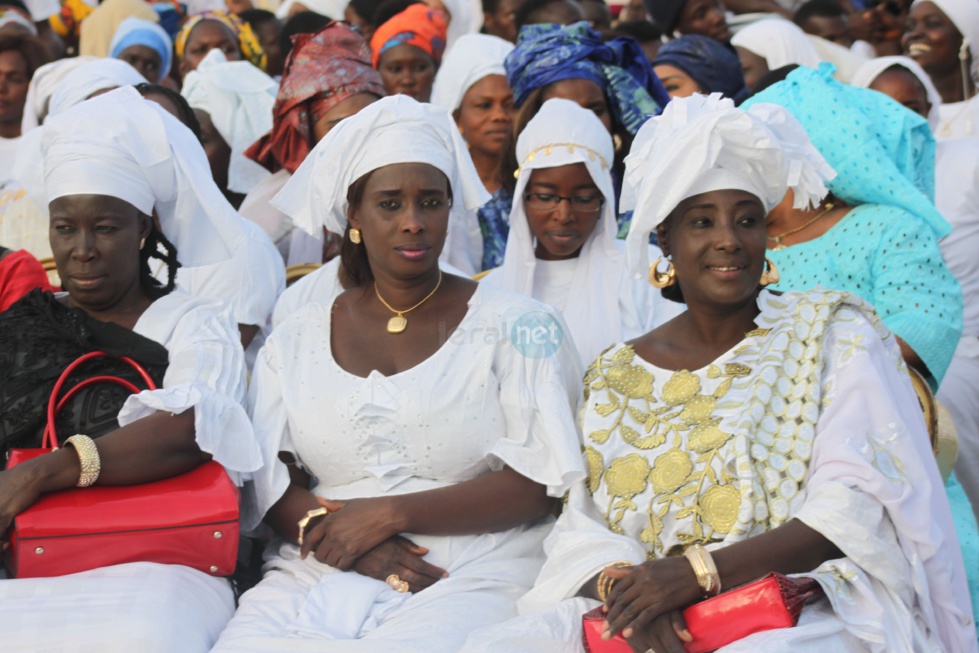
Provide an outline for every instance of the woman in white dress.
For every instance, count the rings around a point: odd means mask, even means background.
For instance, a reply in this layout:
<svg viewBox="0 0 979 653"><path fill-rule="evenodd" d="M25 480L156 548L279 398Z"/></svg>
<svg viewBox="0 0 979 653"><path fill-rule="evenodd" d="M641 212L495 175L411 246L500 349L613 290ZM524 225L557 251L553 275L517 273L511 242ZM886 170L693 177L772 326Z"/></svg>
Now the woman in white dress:
<svg viewBox="0 0 979 653"><path fill-rule="evenodd" d="M555 500L583 475L572 410L577 358L559 317L541 304L441 272L437 263L454 201L467 204L484 193L447 111L400 96L382 99L340 124L320 142L276 200L301 228L314 233L325 227L344 236L340 259L354 284L331 304L314 303L279 324L261 352L252 381L252 415L267 462L254 483L259 510L278 535L267 552L266 578L242 597L238 612L214 650L238 653L265 651L366 651L455 652L471 630L513 617L516 599L529 588L543 561L542 541L550 529Z"/></svg>
<svg viewBox="0 0 979 653"><path fill-rule="evenodd" d="M519 604L524 615L508 624L474 634L464 651L581 651L581 614L605 602L607 634L624 634L633 651L681 652L692 636L679 612L689 604L773 572L814 577L826 596L804 607L797 627L759 632L722 647L719 651L977 651L962 563L921 414L895 339L864 302L851 294L822 290L776 294L762 289L778 273L765 263L765 213L783 198L791 172L796 202L819 201L829 170L789 113L770 104L742 111L718 96L675 99L660 118L643 127L628 161L627 183L636 185L635 217L628 244L631 266L645 270L645 240L653 228L671 261L666 271L649 270L659 284L682 292L688 312L636 340L611 346L587 373L581 421L589 470L588 484L576 485L548 543L548 560L534 588ZM696 571L689 558L713 562Z"/></svg>
<svg viewBox="0 0 979 653"><path fill-rule="evenodd" d="M40 155L29 167L40 177L30 184L46 207L50 201L52 250L67 294L33 293L1 315L0 337L6 344L0 362L1 448L40 446L46 400L59 373L81 353L102 349L144 361L160 388L121 398L104 394L104 385L85 391L65 416L74 432L91 436L102 466L93 482L102 485L131 485L179 475L212 458L221 463L239 486L263 461L244 407L245 383L243 356L230 312L217 302L193 297L174 289L177 260L211 264L229 256L234 244L225 242L226 225L238 218L209 178L206 159L190 130L131 88L119 89L49 118L42 128ZM0 580L0 621L4 652L75 651L82 653L144 651L206 653L234 612L234 600L229 581L183 566L143 562L113 566L61 577ZM68 446L0 473L0 533L43 492L57 491L93 481L80 475L82 450ZM170 272L165 286L151 277L149 258L165 259ZM158 215L160 228L154 227L150 214Z"/></svg>
<svg viewBox="0 0 979 653"><path fill-rule="evenodd" d="M516 152L520 164L503 265L486 276L481 283L526 295L561 310L586 368L610 342L633 338L676 316L684 306L667 300L645 282L633 278L625 266L624 244L616 239L617 228L611 166L615 151L610 133L592 112L571 101L557 98L546 101L518 138ZM652 258L660 255L658 248L649 245Z"/></svg>

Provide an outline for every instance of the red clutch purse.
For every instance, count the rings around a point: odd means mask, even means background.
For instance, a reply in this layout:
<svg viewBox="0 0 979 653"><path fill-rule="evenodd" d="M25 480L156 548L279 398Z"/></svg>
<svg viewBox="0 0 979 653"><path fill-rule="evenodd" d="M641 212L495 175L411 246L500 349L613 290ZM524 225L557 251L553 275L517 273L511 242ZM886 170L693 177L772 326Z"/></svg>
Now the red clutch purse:
<svg viewBox="0 0 979 653"><path fill-rule="evenodd" d="M59 576L112 565L139 561L186 565L212 575L223 576L233 574L237 555L239 534L239 492L219 463L210 461L181 476L135 486L96 486L72 489L45 495L15 518L4 562L10 576L22 578ZM60 376L49 400L46 425L41 449L15 449L10 452L7 469L57 448L54 416L81 388L96 383L116 383L136 394L140 390L132 383L119 377L99 376L87 379L76 385L59 401L58 396L68 376L80 365L93 358L107 355L102 352L91 352L74 361ZM136 360L121 356L122 361L133 367L151 390L157 387Z"/></svg>
<svg viewBox="0 0 979 653"><path fill-rule="evenodd" d="M775 573L770 573L762 578L691 606L682 612L688 628L694 640L684 644L685 653L709 653L754 633L796 625L803 607L808 600L822 591L817 581L806 577L789 577ZM619 635L605 642L601 638L601 625L606 617L600 607L583 615L585 650L590 653L632 653L627 641Z"/></svg>

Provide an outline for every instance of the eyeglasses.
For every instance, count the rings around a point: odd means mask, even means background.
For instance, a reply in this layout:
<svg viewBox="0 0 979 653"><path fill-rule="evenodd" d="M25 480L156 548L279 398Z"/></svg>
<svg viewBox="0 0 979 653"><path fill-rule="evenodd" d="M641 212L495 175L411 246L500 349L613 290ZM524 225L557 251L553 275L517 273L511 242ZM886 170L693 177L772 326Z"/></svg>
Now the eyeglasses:
<svg viewBox="0 0 979 653"><path fill-rule="evenodd" d="M572 211L576 213L587 214L597 212L603 207L605 200L601 194L592 195L562 196L556 194L527 192L524 196L526 207L536 211L551 211L556 209L562 200L567 200Z"/></svg>

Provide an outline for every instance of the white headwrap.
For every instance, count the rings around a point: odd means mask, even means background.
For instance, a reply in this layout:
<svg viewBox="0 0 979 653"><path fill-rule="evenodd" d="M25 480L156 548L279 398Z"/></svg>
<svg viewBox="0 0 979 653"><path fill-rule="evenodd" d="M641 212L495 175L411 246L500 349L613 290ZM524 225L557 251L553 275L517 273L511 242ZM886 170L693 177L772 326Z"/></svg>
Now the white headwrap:
<svg viewBox="0 0 979 653"><path fill-rule="evenodd" d="M510 218L510 230L500 272L502 288L532 297L536 264L535 243L525 211L523 196L533 170L583 163L605 199L601 216L594 230L582 247L564 315L580 351L586 356L596 354L609 344L620 340L619 289L622 277L623 255L616 243L617 225L615 211L615 193L611 173L615 148L610 134L594 113L569 100L553 99L546 101L518 138L516 148L517 159L520 163Z"/></svg>
<svg viewBox="0 0 979 653"><path fill-rule="evenodd" d="M940 107L942 99L936 88L928 75L920 65L911 58L904 56L886 56L869 60L860 67L849 83L853 86L864 88L869 88L882 73L895 66L902 67L915 76L924 87L931 107L928 116L928 121L933 133L937 130L940 120Z"/></svg>
<svg viewBox="0 0 979 653"><path fill-rule="evenodd" d="M102 90L123 86L129 86L149 82L128 63L117 59L103 58L90 61L76 68L58 84L51 96L48 112L49 118L62 112L84 101L92 94Z"/></svg>
<svg viewBox="0 0 979 653"><path fill-rule="evenodd" d="M451 50L446 53L436 75L432 90L431 103L445 109L451 113L460 108L464 95L473 85L487 76L496 75L506 76L504 61L507 55L514 50L514 45L506 40L490 35L476 34L468 34L459 38Z"/></svg>
<svg viewBox="0 0 979 653"><path fill-rule="evenodd" d="M112 196L127 201L147 216L156 211L163 233L177 248L179 262L189 267L217 263L229 258L245 238L239 217L212 180L205 153L194 135L180 122L155 103L144 100L134 88L124 87L82 103L56 116L51 116L40 129L40 146L18 155L15 173L35 202L46 209L51 201L68 195L93 194Z"/></svg>
<svg viewBox="0 0 979 653"><path fill-rule="evenodd" d="M272 175L264 167L244 156L244 152L256 141L271 130L273 125L272 109L275 103L278 86L274 80L247 61L228 62L221 51L214 49L209 52L194 71L187 74L181 92L191 107L208 113L216 129L232 149L228 173L228 189L234 192L248 194L259 182Z"/></svg>
<svg viewBox="0 0 979 653"><path fill-rule="evenodd" d="M15 25L21 27L33 36L37 36L38 32L34 23L18 10L8 7L0 7L0 30L7 25Z"/></svg>
<svg viewBox="0 0 979 653"><path fill-rule="evenodd" d="M962 49L969 48L972 55L972 66L971 73L973 80L979 83L979 0L927 0L932 2L949 18L963 37ZM926 0L916 0L913 4L917 4Z"/></svg>
<svg viewBox="0 0 979 653"><path fill-rule="evenodd" d="M744 190L760 198L767 212L780 203L788 189L794 190L794 208L804 208L819 202L827 193L825 182L836 176L835 172L811 143L805 129L785 108L772 104L756 104L749 110L736 109L732 101L716 93L708 97L696 94L687 98L676 98L668 104L662 115L646 122L637 134L627 160L620 211L635 210L627 240L627 257L630 270L636 278L644 276L648 268L648 237L684 199L710 191L728 189Z"/></svg>
<svg viewBox="0 0 979 653"><path fill-rule="evenodd" d="M26 133L41 124L41 117L47 115L48 102L58 85L67 78L77 69L92 61L96 61L96 57L86 56L80 56L72 58L62 59L43 65L36 70L30 84L25 102L22 124L22 133Z"/></svg>
<svg viewBox="0 0 979 653"><path fill-rule="evenodd" d="M442 0L449 13L449 21L446 39L446 53L452 49L462 37L468 34L477 34L483 26L483 15L482 4L480 0Z"/></svg>
<svg viewBox="0 0 979 653"><path fill-rule="evenodd" d="M116 29L109 46L109 56L117 59L120 53L133 45L142 45L158 52L161 56L161 65L159 78L161 81L169 75L173 57L173 46L171 37L158 23L135 17L128 17L123 20Z"/></svg>
<svg viewBox="0 0 979 653"><path fill-rule="evenodd" d="M765 59L771 71L790 64L795 64L808 67L816 67L820 62L820 57L801 29L790 21L780 18L770 18L755 22L739 30L730 41L732 45L742 47Z"/></svg>
<svg viewBox="0 0 979 653"><path fill-rule="evenodd" d="M372 171L387 165L418 162L430 164L445 174L450 183L453 196L451 239L456 232L467 233L479 229L474 211L491 199L480 179L464 142L449 113L434 105L420 103L407 96L397 95L383 98L337 124L314 148L283 188L272 200L272 205L291 217L295 225L315 236L321 235L321 227L343 235L347 224L347 191L356 180ZM446 249L456 245L453 239Z"/></svg>
<svg viewBox="0 0 979 653"><path fill-rule="evenodd" d="M340 21L344 20L345 10L349 0L299 0L300 4L308 10L329 18ZM293 6L298 0L285 0L275 11L276 16L284 21L288 18Z"/></svg>

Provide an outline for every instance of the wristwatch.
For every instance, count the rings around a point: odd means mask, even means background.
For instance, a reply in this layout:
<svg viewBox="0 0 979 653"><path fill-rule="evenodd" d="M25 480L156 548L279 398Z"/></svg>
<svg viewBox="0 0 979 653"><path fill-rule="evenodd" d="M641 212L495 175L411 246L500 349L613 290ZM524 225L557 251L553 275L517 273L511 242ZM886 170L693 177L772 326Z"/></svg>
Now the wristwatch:
<svg viewBox="0 0 979 653"><path fill-rule="evenodd" d="M307 511L306 513L298 522L298 543L300 547L303 545L304 531L311 520L317 517L324 516L329 514L329 510L325 506Z"/></svg>

